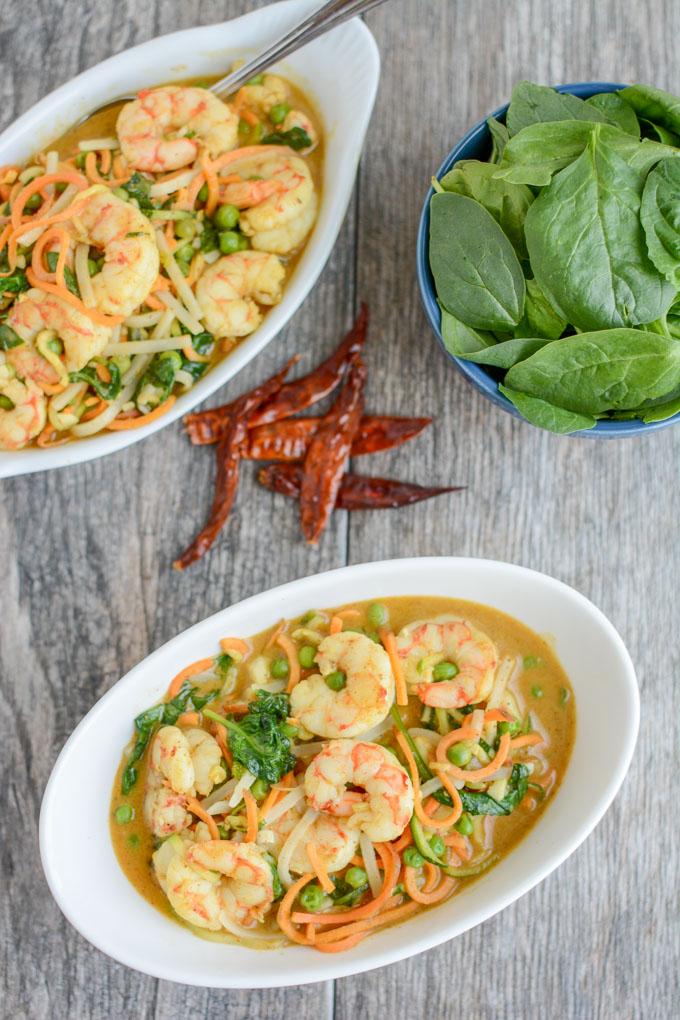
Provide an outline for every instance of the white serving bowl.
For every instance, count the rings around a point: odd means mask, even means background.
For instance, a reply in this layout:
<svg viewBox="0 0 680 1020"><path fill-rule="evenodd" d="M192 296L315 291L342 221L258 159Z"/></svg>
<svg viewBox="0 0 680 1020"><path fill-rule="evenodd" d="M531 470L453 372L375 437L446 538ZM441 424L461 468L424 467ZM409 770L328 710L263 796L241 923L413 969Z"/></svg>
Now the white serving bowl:
<svg viewBox="0 0 680 1020"><path fill-rule="evenodd" d="M15 453L0 452L0 478L83 462L119 450L147 436L185 414L239 372L285 326L314 285L336 241L351 196L355 175L378 86L380 62L375 40L362 20L354 19L304 47L274 68L304 89L318 108L325 135L325 163L318 219L280 304L274 307L257 330L175 402L171 410L161 418L137 430L110 432L50 449L31 448ZM234 59L251 56L317 4L319 0L284 0L225 23L194 28L156 38L119 54L91 68L46 96L0 134L0 165L25 161L37 150L48 145L83 116L119 96L172 80L225 74Z"/></svg>
<svg viewBox="0 0 680 1020"><path fill-rule="evenodd" d="M542 880L580 845L604 814L625 777L637 738L639 699L634 667L620 636L602 613L581 594L549 576L503 562L443 557L386 561L343 568L283 585L217 613L165 644L118 682L83 719L61 752L46 789L40 816L40 851L49 886L62 911L87 940L120 962L159 978L200 986L242 988L294 985L350 975L388 964L438 945L492 916ZM372 936L348 952L328 956L300 946L264 952L203 940L158 912L137 893L117 864L109 834L109 807L114 775L137 713L159 700L178 669L216 650L221 636L247 636L312 608L393 595L439 595L480 601L506 612L538 632L555 636L557 653L573 684L578 724L572 759L560 788L528 836L488 873L442 906Z"/></svg>

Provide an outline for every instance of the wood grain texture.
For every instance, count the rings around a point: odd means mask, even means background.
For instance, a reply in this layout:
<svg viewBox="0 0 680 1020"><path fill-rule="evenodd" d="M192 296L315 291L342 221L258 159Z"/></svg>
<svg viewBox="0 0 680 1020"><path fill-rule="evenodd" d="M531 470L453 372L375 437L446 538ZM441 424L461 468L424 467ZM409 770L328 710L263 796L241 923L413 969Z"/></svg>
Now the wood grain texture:
<svg viewBox="0 0 680 1020"><path fill-rule="evenodd" d="M480 398L442 357L429 332L417 295L413 252L420 207L429 176L465 127L506 99L515 80L647 80L680 92L674 41L680 36L678 0L647 0L626 6L611 0L392 0L368 18L382 51L383 76L354 204L319 284L281 337L219 396L225 400L263 378L294 351L304 352L303 369L321 359L348 324L360 299L371 305L369 410L437 415L434 428L397 453L372 458L369 469L417 481L467 484L468 491L390 514L339 515L317 550L304 548L290 504L255 487L253 470L245 470L235 516L210 557L181 577L168 568L205 514L213 462L209 451L191 451L178 424L106 460L4 483L0 512L0 540L5 570L0 596L0 719L2 896L0 914L4 982L0 1015L15 1018L133 1018L249 1020L349 1020L382 1015L475 1020L633 1018L677 1015L680 998L677 813L671 799L678 767L678 603L674 567L679 555L677 503L680 428L621 443L556 438L515 421ZM418 554L466 554L505 559L552 573L594 598L623 634L639 670L643 702L640 743L624 790L592 837L556 874L504 913L444 947L402 964L336 983L269 992L214 992L157 982L111 962L77 935L51 901L38 860L37 827L40 797L56 755L76 722L131 665L183 628L223 606L274 584L344 563ZM253 5L244 0L181 4L176 0L92 5L82 0L27 0L22 6L0 5L0 103L3 125L56 85L106 56L160 33L241 13Z"/></svg>

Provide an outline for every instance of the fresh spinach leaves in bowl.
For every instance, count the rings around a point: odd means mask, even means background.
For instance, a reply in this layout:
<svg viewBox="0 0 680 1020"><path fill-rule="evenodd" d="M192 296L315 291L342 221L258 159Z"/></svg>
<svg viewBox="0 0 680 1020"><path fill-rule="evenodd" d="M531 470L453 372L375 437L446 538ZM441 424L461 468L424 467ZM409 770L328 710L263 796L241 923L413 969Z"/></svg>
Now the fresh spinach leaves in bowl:
<svg viewBox="0 0 680 1020"><path fill-rule="evenodd" d="M680 160L680 99L650 86L637 85L584 98L524 81L515 87L505 118L486 121L493 145L488 160L463 159L438 181L430 205L429 261L441 310L441 336L450 354L485 367L499 382L499 390L529 422L559 434L591 429L601 420L660 422L680 412Z"/></svg>

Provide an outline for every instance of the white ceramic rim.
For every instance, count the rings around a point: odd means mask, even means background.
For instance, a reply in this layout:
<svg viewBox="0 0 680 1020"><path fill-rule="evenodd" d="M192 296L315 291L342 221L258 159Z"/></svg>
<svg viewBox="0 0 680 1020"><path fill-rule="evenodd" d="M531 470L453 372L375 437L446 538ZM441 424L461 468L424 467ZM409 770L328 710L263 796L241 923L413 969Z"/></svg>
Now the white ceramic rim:
<svg viewBox="0 0 680 1020"><path fill-rule="evenodd" d="M0 451L0 479L84 462L118 451L149 436L181 417L234 377L247 364L285 327L314 285L332 251L352 195L356 171L377 92L380 69L379 51L369 28L356 17L304 47L275 67L302 86L319 107L326 132L324 182L317 221L298 265L287 284L282 302L270 310L261 326L181 397L165 415L140 429L106 433L45 450L33 447L13 453ZM0 134L0 164L20 157L4 154L24 142L25 159L40 145L46 144L92 108L145 85L157 84L165 76L163 70L149 71L159 64L183 68L174 77L210 74L210 61L218 74L238 55L247 55L277 32L277 26L294 22L307 10L318 5L318 0L283 0L226 22L188 29L160 36L117 54L88 69L62 85L34 105ZM351 96L351 111L345 111L340 132L335 118L329 124L330 105L319 103L319 75L307 77L306 66L321 66L330 78L346 69L351 57L353 80L357 81L357 94ZM238 44L238 35L252 41Z"/></svg>
<svg viewBox="0 0 680 1020"><path fill-rule="evenodd" d="M290 582L249 598L198 623L153 652L110 689L77 726L58 757L44 793L40 817L40 851L47 882L58 905L72 925L92 944L123 964L162 979L205 987L239 988L274 987L303 984L357 974L410 957L452 939L498 913L543 880L579 847L601 819L625 778L636 743L639 724L639 695L634 666L622 639L607 617L582 594L559 580L528 568L499 561L466 557L423 557L367 563L345 567ZM617 757L608 780L596 803L584 807L569 837L558 848L548 849L543 864L484 908L469 909L461 920L450 924L446 933L425 931L417 940L409 937L388 949L372 948L381 935L375 935L348 953L330 956L315 955L313 970L307 972L294 956L298 948L279 950L289 955L290 966L274 980L253 981L237 973L218 973L208 982L203 975L198 981L189 969L179 974L177 964L150 968L127 954L124 947L108 945L82 923L60 894L58 867L51 858L46 839L58 786L63 770L68 768L69 753L82 733L95 724L123 687L130 688L153 672L154 662L196 638L202 642L201 633L213 631L220 620L236 611L257 610L263 597L276 604L280 616L291 595L296 595L320 582L331 592L335 583L351 578L356 585L356 599L376 597L362 592L362 586L377 577L394 584L394 594L409 595L409 578L441 572L452 574L467 569L492 579L499 571L511 580L519 593L524 584L543 585L592 619L617 658L620 669L619 693L622 701L619 722L623 723ZM531 833L504 858L506 862L533 838ZM387 931L409 932L416 918ZM564 782L542 818L555 811ZM263 972L273 951L253 953L261 959ZM180 655L176 660L180 668L186 656ZM503 860L488 875L495 873L503 864ZM323 604L314 598L309 604ZM471 889L479 888L483 877Z"/></svg>

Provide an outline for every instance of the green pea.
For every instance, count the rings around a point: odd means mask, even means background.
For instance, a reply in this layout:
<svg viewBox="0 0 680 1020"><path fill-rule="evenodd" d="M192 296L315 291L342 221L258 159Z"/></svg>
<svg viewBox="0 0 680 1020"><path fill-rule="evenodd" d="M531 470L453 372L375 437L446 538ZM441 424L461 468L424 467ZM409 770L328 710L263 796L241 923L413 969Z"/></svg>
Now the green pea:
<svg viewBox="0 0 680 1020"><path fill-rule="evenodd" d="M300 903L304 910L312 912L318 911L325 901L325 894L319 885L315 883L311 883L304 888L300 895Z"/></svg>
<svg viewBox="0 0 680 1020"><path fill-rule="evenodd" d="M26 202L24 208L30 211L34 211L40 207L42 203L42 199L39 193L37 193L30 196Z"/></svg>
<svg viewBox="0 0 680 1020"><path fill-rule="evenodd" d="M129 201L130 197L129 193L125 189L121 187L117 187L112 190L112 194L124 201Z"/></svg>
<svg viewBox="0 0 680 1020"><path fill-rule="evenodd" d="M470 761L472 756L472 752L465 742L461 741L450 746L447 751L447 759L453 764L458 767L465 767Z"/></svg>
<svg viewBox="0 0 680 1020"><path fill-rule="evenodd" d="M281 657L277 658L271 663L270 670L272 676L277 679L282 679L288 676L289 672L289 664L286 658Z"/></svg>
<svg viewBox="0 0 680 1020"><path fill-rule="evenodd" d="M387 608L382 603L374 603L369 606L367 613L368 620L373 627L377 629L386 625L388 621L389 615Z"/></svg>
<svg viewBox="0 0 680 1020"><path fill-rule="evenodd" d="M363 868L356 866L349 868L345 875L345 880L351 887L355 889L359 888L367 883L367 873Z"/></svg>
<svg viewBox="0 0 680 1020"><path fill-rule="evenodd" d="M240 236L237 232L229 230L219 234L219 243L220 251L226 255L239 251L240 244L239 240Z"/></svg>
<svg viewBox="0 0 680 1020"><path fill-rule="evenodd" d="M346 674L340 670L336 670L326 676L325 681L328 687L332 690L337 692L343 689L346 685Z"/></svg>
<svg viewBox="0 0 680 1020"><path fill-rule="evenodd" d="M251 792L256 801L262 801L269 791L269 783L258 777L251 787Z"/></svg>
<svg viewBox="0 0 680 1020"><path fill-rule="evenodd" d="M313 667L316 655L316 650L314 646L310 645L303 645L298 652L298 659L301 666L307 669Z"/></svg>
<svg viewBox="0 0 680 1020"><path fill-rule="evenodd" d="M499 735L503 735L505 733L509 733L513 735L520 731L521 725L519 722L514 721L512 722L502 721L498 723L497 731Z"/></svg>
<svg viewBox="0 0 680 1020"><path fill-rule="evenodd" d="M79 152L75 159L75 166L79 169L83 169L85 166L85 164L87 153L83 152Z"/></svg>
<svg viewBox="0 0 680 1020"><path fill-rule="evenodd" d="M97 274L99 270L98 267L97 262L89 258L88 257L87 264L88 272L90 277L91 277Z"/></svg>
<svg viewBox="0 0 680 1020"><path fill-rule="evenodd" d="M207 184L204 184L200 189L197 196L199 201L204 203L208 200L209 190Z"/></svg>
<svg viewBox="0 0 680 1020"><path fill-rule="evenodd" d="M261 73L254 76L246 82L246 86L260 85L264 82L264 73Z"/></svg>
<svg viewBox="0 0 680 1020"><path fill-rule="evenodd" d="M4 394L0 394L0 409L7 411L11 411L15 408L15 404L9 397Z"/></svg>
<svg viewBox="0 0 680 1020"><path fill-rule="evenodd" d="M177 221L175 228L175 234L177 238L184 240L191 240L195 237L196 231L196 226L194 220L191 218L186 218Z"/></svg>
<svg viewBox="0 0 680 1020"><path fill-rule="evenodd" d="M60 194L66 189L67 185L65 182L59 182L55 184L55 193Z"/></svg>
<svg viewBox="0 0 680 1020"><path fill-rule="evenodd" d="M139 836L135 832L128 837L127 841L128 845L132 848L137 848L140 844Z"/></svg>
<svg viewBox="0 0 680 1020"><path fill-rule="evenodd" d="M454 826L459 833L464 836L471 836L474 830L474 824L469 814L464 812Z"/></svg>
<svg viewBox="0 0 680 1020"><path fill-rule="evenodd" d="M543 688L538 685L533 685L531 689L531 693L533 697L538 698L542 698L544 694Z"/></svg>
<svg viewBox="0 0 680 1020"><path fill-rule="evenodd" d="M63 353L64 349L62 341L58 338L55 338L48 341L46 345L50 351L60 356Z"/></svg>
<svg viewBox="0 0 680 1020"><path fill-rule="evenodd" d="M185 244L173 253L176 260L183 261L191 261L195 253L195 252L191 244Z"/></svg>
<svg viewBox="0 0 680 1020"><path fill-rule="evenodd" d="M303 626L308 624L314 619L317 614L315 610L309 610L301 617L299 622Z"/></svg>
<svg viewBox="0 0 680 1020"><path fill-rule="evenodd" d="M273 105L269 112L269 118L272 124L277 125L281 124L285 119L290 110L290 106L286 103L281 103Z"/></svg>
<svg viewBox="0 0 680 1020"><path fill-rule="evenodd" d="M430 841L430 846L434 855L440 858L444 853L446 848L442 838L438 835L434 835Z"/></svg>
<svg viewBox="0 0 680 1020"><path fill-rule="evenodd" d="M435 665L433 669L432 675L435 682L451 680L459 673L459 669L454 662L444 661Z"/></svg>
<svg viewBox="0 0 680 1020"><path fill-rule="evenodd" d="M190 266L189 262L180 259L176 259L179 268L183 275L183 276L188 277L190 270Z"/></svg>
<svg viewBox="0 0 680 1020"><path fill-rule="evenodd" d="M539 657L531 655L524 657L523 662L523 669L528 670L538 668L544 665L543 660Z"/></svg>
<svg viewBox="0 0 680 1020"><path fill-rule="evenodd" d="M240 216L239 208L231 204L225 204L218 207L214 216L214 223L218 230L231 230L238 224Z"/></svg>
<svg viewBox="0 0 680 1020"><path fill-rule="evenodd" d="M416 848L410 845L404 852L403 857L404 862L410 867L417 868L421 868L424 863L424 858Z"/></svg>
<svg viewBox="0 0 680 1020"><path fill-rule="evenodd" d="M134 813L132 808L128 805L120 805L116 810L114 815L115 819L118 824L124 824L128 823L132 820Z"/></svg>

